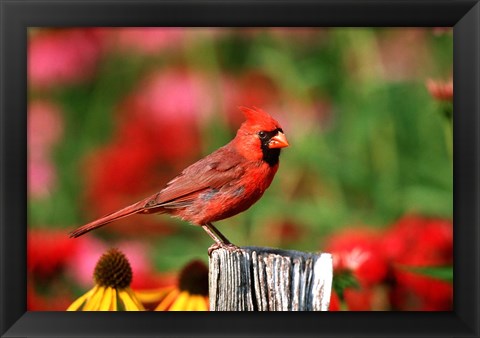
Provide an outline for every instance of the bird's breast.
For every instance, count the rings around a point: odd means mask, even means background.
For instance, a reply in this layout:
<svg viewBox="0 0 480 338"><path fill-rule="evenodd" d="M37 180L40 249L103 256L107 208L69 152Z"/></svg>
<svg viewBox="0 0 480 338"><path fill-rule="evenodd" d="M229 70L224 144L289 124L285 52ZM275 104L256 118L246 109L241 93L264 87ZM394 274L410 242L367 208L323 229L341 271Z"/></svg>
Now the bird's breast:
<svg viewBox="0 0 480 338"><path fill-rule="evenodd" d="M266 164L261 164L253 163L246 167L243 175L220 187L208 189L200 194L191 205L184 209L177 212L178 216L194 224L200 225L224 219L235 215L246 210L261 198L266 189L270 186L278 166L272 167Z"/></svg>

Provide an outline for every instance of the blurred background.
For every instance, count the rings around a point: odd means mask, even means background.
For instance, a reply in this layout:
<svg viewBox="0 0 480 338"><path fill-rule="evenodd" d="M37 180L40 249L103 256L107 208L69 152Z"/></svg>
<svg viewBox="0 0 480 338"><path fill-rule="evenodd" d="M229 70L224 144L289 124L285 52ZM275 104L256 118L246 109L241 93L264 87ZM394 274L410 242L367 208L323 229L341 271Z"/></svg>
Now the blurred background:
<svg viewBox="0 0 480 338"><path fill-rule="evenodd" d="M188 165L228 142L244 119L237 106L258 106L273 115L282 125L291 146L281 153L280 168L273 182L261 200L244 213L215 224L234 243L240 246L255 245L307 251L326 251L334 254L335 281L330 310L452 310L453 207L452 152L452 95L453 36L450 28L261 28L95 28L47 29L31 28L28 33L28 310L63 310L93 285L92 272L101 254L115 246L127 255L133 270L132 290L149 290L175 283L180 269L196 258L208 263L207 248L213 243L203 230L165 215L135 216L114 223L77 239L68 239L68 233L79 226L154 193Z"/></svg>

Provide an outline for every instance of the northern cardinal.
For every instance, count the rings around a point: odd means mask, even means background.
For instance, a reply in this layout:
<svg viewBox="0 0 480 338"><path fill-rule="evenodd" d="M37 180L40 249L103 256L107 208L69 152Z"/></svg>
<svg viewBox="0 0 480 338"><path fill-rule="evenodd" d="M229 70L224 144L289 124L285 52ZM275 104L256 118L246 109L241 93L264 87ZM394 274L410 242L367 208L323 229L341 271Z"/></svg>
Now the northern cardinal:
<svg viewBox="0 0 480 338"><path fill-rule="evenodd" d="M278 122L267 113L258 108L239 107L245 116L246 120L240 127L235 138L226 145L188 167L180 174L169 182L161 191L134 204L100 218L77 229L70 233L70 237L76 237L114 221L135 214L151 214L166 213L202 227L215 242L214 247L235 247L227 238L216 229L212 223L235 215L246 210L256 202L270 185L278 169L280 150L289 145L281 127Z"/></svg>

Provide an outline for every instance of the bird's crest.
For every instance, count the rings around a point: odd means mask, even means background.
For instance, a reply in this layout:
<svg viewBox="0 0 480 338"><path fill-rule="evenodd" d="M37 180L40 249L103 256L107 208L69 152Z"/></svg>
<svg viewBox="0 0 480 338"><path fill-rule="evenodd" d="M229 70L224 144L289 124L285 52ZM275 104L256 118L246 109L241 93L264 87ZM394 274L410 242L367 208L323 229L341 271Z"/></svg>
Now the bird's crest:
<svg viewBox="0 0 480 338"><path fill-rule="evenodd" d="M261 109L256 107L248 108L250 107L241 106L237 108L239 108L243 113L246 119L246 124L253 126L259 126L263 130L274 130L279 127L279 123L267 113Z"/></svg>

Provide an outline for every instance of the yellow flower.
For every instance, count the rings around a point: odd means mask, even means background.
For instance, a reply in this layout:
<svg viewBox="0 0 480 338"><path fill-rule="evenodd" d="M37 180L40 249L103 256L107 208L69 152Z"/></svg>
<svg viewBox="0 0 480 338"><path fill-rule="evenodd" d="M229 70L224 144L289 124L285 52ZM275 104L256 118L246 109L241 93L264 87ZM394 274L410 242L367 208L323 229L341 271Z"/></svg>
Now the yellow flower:
<svg viewBox="0 0 480 338"><path fill-rule="evenodd" d="M94 273L95 286L89 291L76 300L68 307L67 311L117 311L121 309L128 311L142 311L145 309L131 289L130 286L132 279L132 271L129 263L124 254L117 249L111 249L103 254L97 263Z"/></svg>
<svg viewBox="0 0 480 338"><path fill-rule="evenodd" d="M208 286L208 267L201 261L195 260L183 268L180 274L177 285L161 288L154 290L136 291L137 298L144 304L156 304L155 311L209 311Z"/></svg>

